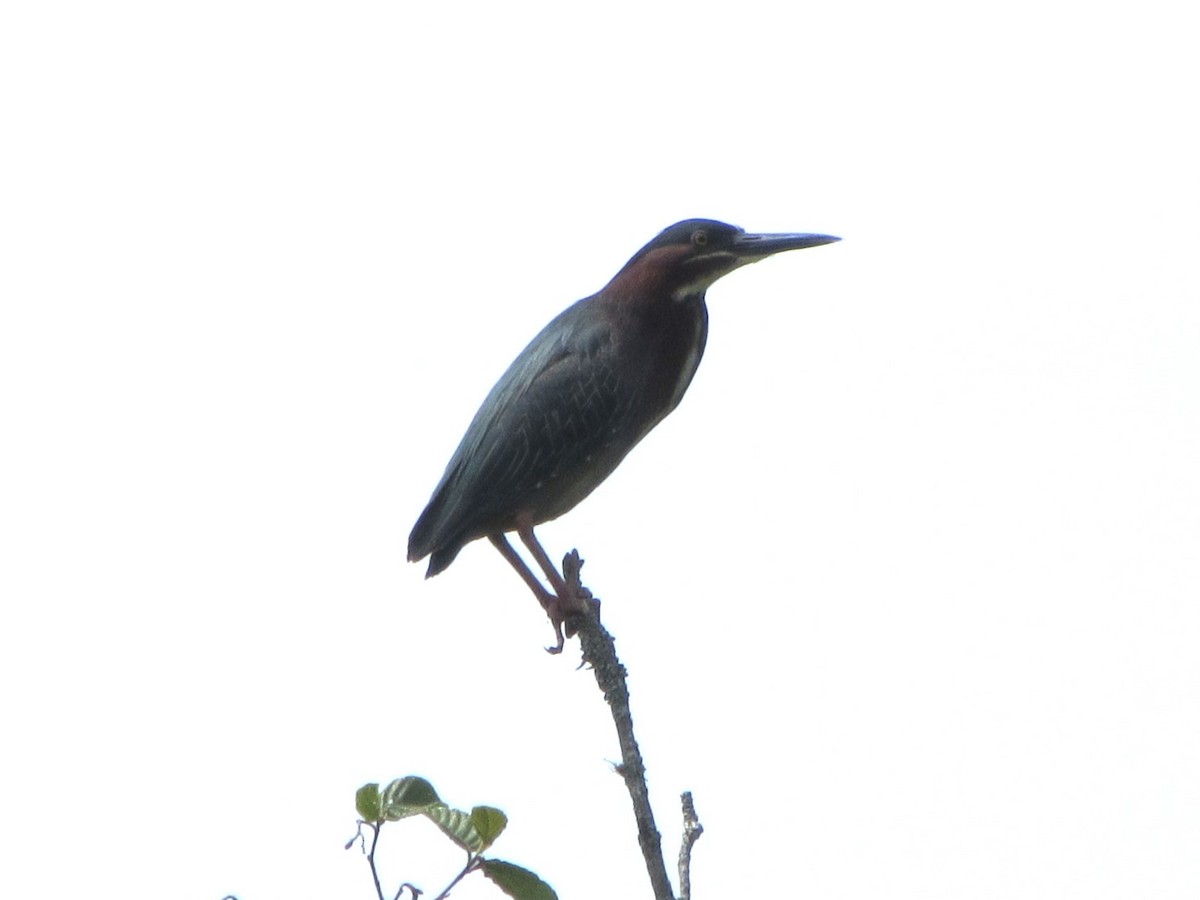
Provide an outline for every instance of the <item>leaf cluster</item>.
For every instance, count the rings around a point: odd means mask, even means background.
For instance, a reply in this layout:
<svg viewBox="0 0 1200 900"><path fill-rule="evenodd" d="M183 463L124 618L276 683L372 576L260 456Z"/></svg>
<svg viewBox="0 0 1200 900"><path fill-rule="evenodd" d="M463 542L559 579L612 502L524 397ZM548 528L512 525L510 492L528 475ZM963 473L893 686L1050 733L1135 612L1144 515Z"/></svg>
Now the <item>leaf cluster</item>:
<svg viewBox="0 0 1200 900"><path fill-rule="evenodd" d="M379 835L384 824L419 815L428 818L454 843L467 853L467 863L455 879L437 897L443 899L456 884L473 871L480 871L514 900L557 900L556 892L532 871L506 861L482 856L505 830L508 820L504 812L492 806L475 806L468 812L453 808L443 802L430 782L420 776L410 775L392 781L381 789L379 783L368 783L359 788L355 796L355 805L360 818L360 827L365 826L372 830L373 838L367 854L380 900L384 900L374 860ZM407 887L416 899L422 892L406 882L396 894L397 899ZM346 844L349 849L357 837Z"/></svg>

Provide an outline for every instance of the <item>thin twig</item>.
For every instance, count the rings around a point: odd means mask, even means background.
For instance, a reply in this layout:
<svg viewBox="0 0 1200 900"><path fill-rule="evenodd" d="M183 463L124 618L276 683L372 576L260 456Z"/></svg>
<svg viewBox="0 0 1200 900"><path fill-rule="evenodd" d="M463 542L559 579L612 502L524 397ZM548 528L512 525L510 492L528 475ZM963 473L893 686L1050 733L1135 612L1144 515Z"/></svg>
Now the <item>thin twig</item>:
<svg viewBox="0 0 1200 900"><path fill-rule="evenodd" d="M381 823L374 824L367 822L362 822L372 828L373 833L373 837L368 855L369 866L377 893L378 900L384 900L382 889L375 861L375 853L380 835Z"/></svg>
<svg viewBox="0 0 1200 900"><path fill-rule="evenodd" d="M578 616L571 624L578 628L584 662L591 666L606 701L610 707L618 735L622 761L618 769L625 782L633 804L640 845L656 900L675 900L662 853L661 836L657 829L649 799L643 761L634 735L625 670L617 657L613 638L600 623L597 604L592 606L591 614ZM580 582L580 569L583 563L575 549L564 558L563 571L568 586L578 591L578 596L591 598Z"/></svg>
<svg viewBox="0 0 1200 900"><path fill-rule="evenodd" d="M434 900L446 900L449 896L452 889L467 875L479 868L479 857L475 856L470 856L465 867L453 880Z"/></svg>
<svg viewBox="0 0 1200 900"><path fill-rule="evenodd" d="M684 828L678 864L680 891L680 900L690 900L690 868L692 847L702 834L704 829L698 819L695 809L692 793L686 790L681 796L681 800Z"/></svg>

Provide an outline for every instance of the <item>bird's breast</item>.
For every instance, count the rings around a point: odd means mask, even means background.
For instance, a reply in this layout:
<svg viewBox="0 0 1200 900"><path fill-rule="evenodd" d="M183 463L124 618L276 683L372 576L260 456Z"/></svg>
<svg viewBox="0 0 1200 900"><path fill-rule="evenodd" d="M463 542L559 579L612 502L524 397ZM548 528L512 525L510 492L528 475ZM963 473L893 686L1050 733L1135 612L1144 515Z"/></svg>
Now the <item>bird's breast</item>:
<svg viewBox="0 0 1200 900"><path fill-rule="evenodd" d="M703 298L692 298L682 301L662 301L643 313L636 329L630 328L629 333L637 332L638 339L633 346L625 348L623 368L637 379L639 396L635 404L641 413L639 425L642 435L677 407L689 387L701 360L706 343L708 322L707 311Z"/></svg>
<svg viewBox="0 0 1200 900"><path fill-rule="evenodd" d="M697 371L706 344L707 330L707 313L703 301L685 301L688 305L695 304L697 314L690 316L680 328L680 346L671 354L678 360L674 386L671 393L668 412L677 407Z"/></svg>

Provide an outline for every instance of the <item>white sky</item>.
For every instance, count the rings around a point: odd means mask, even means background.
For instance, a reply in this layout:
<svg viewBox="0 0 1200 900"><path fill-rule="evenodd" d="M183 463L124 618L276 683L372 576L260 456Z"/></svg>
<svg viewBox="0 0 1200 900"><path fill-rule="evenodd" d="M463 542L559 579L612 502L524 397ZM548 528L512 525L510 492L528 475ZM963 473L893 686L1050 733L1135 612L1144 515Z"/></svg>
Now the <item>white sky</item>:
<svg viewBox="0 0 1200 900"><path fill-rule="evenodd" d="M690 787L706 829L693 861L696 898L1194 898L1200 895L1200 194L1194 32L1182 4L964 3L316 4L240 2L9 4L0 15L0 300L0 546L4 896L370 898L365 860L341 846L354 831L353 791L363 782L420 772L455 805L496 804L512 819L495 853L539 871L565 898L648 897L610 721L590 675L541 652L551 633L522 585L486 544L474 544L437 580L403 560L407 534L478 403L513 356L555 312L599 287L660 228L690 215L722 218L752 230L833 232L842 244L787 254L731 276L711 290L709 352L683 405L578 509L540 532L556 556L577 545L631 678L635 715L669 857L678 847L677 794ZM385 833L386 874L438 891L459 859L415 826ZM455 891L456 900L501 896L482 878Z"/></svg>

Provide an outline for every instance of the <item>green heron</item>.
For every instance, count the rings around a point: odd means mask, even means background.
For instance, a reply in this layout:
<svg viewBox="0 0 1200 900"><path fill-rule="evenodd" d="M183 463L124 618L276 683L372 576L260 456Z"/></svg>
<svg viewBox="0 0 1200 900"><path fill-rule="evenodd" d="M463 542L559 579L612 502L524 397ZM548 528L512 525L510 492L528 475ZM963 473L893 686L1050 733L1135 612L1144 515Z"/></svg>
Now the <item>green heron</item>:
<svg viewBox="0 0 1200 900"><path fill-rule="evenodd" d="M534 527L567 513L604 481L641 439L679 404L698 367L706 342L708 317L704 294L715 281L736 269L779 252L828 244L840 238L818 234L746 234L742 229L713 220L691 219L670 226L635 254L603 289L569 307L552 321L524 349L485 398L409 537L408 560L430 559L426 578L446 570L467 543L486 536L523 578L553 622L561 651L564 615L580 610L581 601L534 536ZM553 591L547 591L504 536L515 530L549 580Z"/></svg>

